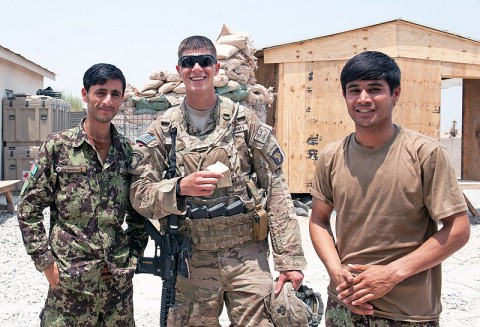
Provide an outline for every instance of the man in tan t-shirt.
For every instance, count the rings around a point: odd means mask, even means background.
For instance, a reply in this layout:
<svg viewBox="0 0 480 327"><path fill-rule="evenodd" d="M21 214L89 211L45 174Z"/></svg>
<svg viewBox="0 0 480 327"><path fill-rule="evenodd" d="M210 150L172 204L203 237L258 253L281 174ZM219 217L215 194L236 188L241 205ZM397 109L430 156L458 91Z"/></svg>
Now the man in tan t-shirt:
<svg viewBox="0 0 480 327"><path fill-rule="evenodd" d="M341 140L327 145L319 156L312 188L313 204L310 226L310 234L316 251L329 273L328 301L325 316L326 326L438 326L441 309L441 262L467 243L469 236L469 222L463 195L459 187L451 161L445 149L436 141L421 134L393 124L392 111L400 95L400 69L392 58L380 52L366 51L355 56L347 62L341 73L342 90L349 114L355 124L355 132ZM335 240L329 220L334 209L336 213ZM437 230L440 219L443 227Z"/></svg>

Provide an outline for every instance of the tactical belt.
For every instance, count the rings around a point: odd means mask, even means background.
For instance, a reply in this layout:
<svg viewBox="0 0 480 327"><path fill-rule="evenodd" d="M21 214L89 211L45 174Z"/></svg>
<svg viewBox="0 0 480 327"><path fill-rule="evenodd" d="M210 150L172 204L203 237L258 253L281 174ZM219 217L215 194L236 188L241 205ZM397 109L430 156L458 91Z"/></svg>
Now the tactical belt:
<svg viewBox="0 0 480 327"><path fill-rule="evenodd" d="M182 225L179 230L179 233L187 237L191 240L193 250L208 251L214 251L233 247L248 242L254 241L253 227L254 211L246 213L242 213L230 216L221 216L209 219L186 219L182 221Z"/></svg>

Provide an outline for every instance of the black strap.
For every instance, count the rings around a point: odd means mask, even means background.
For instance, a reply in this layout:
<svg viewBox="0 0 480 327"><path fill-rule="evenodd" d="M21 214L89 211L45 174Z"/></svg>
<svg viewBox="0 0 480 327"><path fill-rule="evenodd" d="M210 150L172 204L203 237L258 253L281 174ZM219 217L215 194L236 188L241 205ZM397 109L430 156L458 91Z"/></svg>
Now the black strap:
<svg viewBox="0 0 480 327"><path fill-rule="evenodd" d="M177 129L178 128L174 127L170 129L171 143L171 148L168 161L168 168L165 177L166 179L170 179L176 176L176 143Z"/></svg>

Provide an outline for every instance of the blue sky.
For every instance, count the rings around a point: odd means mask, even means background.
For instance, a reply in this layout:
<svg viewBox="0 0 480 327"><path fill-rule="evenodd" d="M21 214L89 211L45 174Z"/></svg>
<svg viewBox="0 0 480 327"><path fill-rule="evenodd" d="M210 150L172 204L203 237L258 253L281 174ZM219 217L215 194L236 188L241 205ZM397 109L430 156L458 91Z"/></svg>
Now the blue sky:
<svg viewBox="0 0 480 327"><path fill-rule="evenodd" d="M405 0L325 1L321 0L289 1L284 0L200 1L185 0L179 1L152 0L140 1L110 0L95 0L73 1L64 0L36 1L20 0L10 1L2 0L0 4L2 11L0 22L0 44L57 74L56 81L46 80L45 85L64 92L80 95L83 72L94 63L109 62L121 68L129 83L141 88L152 72L158 70L175 71L177 45L183 38L195 34L201 34L215 40L224 24L237 31L250 33L256 48L260 49L264 47L331 34L400 18L438 29L480 40L480 29L478 17L480 10L480 0L447 1L443 0ZM446 90L442 100L442 112L456 112L442 119L441 131L448 127L453 119L461 121L456 98L461 97L461 87L454 87Z"/></svg>

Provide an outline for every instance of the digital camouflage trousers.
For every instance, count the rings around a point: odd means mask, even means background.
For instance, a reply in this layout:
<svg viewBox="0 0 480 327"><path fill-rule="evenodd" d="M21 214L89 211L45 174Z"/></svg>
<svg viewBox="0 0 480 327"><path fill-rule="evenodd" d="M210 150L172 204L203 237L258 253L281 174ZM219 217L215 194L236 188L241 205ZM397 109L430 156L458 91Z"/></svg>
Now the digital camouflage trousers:
<svg viewBox="0 0 480 327"><path fill-rule="evenodd" d="M120 283L112 277L99 281L98 289L92 294L88 294L68 289L59 285L53 289L50 286L44 308L40 314L41 326L46 327L129 327L135 327L133 309L133 288L131 280Z"/></svg>
<svg viewBox="0 0 480 327"><path fill-rule="evenodd" d="M374 316L368 316L356 314L351 311L334 300L330 297L328 297L327 305L324 317L325 317L325 326L330 327L440 327L439 321L419 322L410 322L393 320L373 315Z"/></svg>

